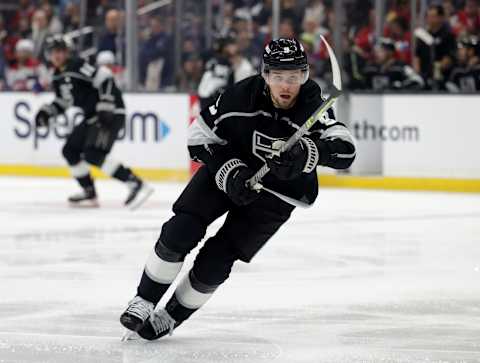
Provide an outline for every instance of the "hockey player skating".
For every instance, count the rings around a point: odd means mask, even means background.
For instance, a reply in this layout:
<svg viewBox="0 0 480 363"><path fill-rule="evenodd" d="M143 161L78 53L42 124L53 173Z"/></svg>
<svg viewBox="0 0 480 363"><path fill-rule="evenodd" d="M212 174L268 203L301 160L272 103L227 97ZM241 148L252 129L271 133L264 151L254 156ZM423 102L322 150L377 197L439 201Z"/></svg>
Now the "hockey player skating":
<svg viewBox="0 0 480 363"><path fill-rule="evenodd" d="M116 139L118 133L125 125L125 107L121 92L115 84L111 71L105 67L96 68L84 60L70 55L68 42L62 36L53 36L48 43L51 62L55 69L53 77L53 86L55 93L55 98L52 103L43 105L36 115L35 120L36 127L48 127L51 119L64 112L70 107L75 106L81 108L84 114L84 121L74 127L61 151L69 166L72 175L78 182L83 190L79 193L68 198L70 204L76 206L97 207L98 203L94 182L90 174L90 165L98 166L103 172L112 177L127 184L129 191L125 204L133 209L143 203L154 190L148 186L128 168L108 156Z"/></svg>
<svg viewBox="0 0 480 363"><path fill-rule="evenodd" d="M188 146L193 159L205 163L194 176L173 206L174 216L163 225L160 236L146 263L137 292L120 318L122 325L150 341L170 333L202 306L228 277L235 261L250 262L254 256L290 217L294 207L268 192L252 190L246 183L264 163L268 164L270 171L261 181L264 186L289 197L311 203L315 200L318 190L316 167L322 165L340 169L348 168L354 160L355 152L354 142L348 129L335 119L331 109L318 120L306 135L287 151L279 155L277 149L324 103L319 86L308 78L308 63L302 46L296 39L279 39L271 42L264 50L262 74L248 78L228 89L211 105L203 110L189 130ZM178 284L176 289L164 308L154 312L156 305L178 275L185 257L203 238L209 225L226 212L226 220L216 234L205 242L195 259L193 267Z"/></svg>

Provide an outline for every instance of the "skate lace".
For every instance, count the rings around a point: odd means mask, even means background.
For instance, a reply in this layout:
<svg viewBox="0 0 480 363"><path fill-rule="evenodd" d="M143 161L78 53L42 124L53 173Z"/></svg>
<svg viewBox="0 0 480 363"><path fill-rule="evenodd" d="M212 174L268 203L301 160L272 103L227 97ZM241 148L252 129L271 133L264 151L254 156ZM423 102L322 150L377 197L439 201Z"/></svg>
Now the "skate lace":
<svg viewBox="0 0 480 363"><path fill-rule="evenodd" d="M153 318L151 318L151 323L157 335L158 334L168 330L168 334L172 336L175 326L176 322L169 314L166 310L162 309L161 311L155 312Z"/></svg>
<svg viewBox="0 0 480 363"><path fill-rule="evenodd" d="M150 316L153 311L153 308L150 303L149 303L142 299L138 297L136 297L131 301L130 300L129 305L127 309L127 313L134 315L138 317L144 321Z"/></svg>

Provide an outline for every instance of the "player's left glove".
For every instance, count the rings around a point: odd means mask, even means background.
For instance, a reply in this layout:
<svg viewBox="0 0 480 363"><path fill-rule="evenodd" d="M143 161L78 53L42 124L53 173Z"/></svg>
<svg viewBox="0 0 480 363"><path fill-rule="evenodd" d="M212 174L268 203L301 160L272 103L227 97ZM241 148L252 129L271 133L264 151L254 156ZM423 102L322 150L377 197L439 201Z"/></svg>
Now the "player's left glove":
<svg viewBox="0 0 480 363"><path fill-rule="evenodd" d="M297 178L303 173L310 173L315 169L319 161L319 151L314 141L307 137L304 137L288 150L278 155L271 154L272 156L266 158L266 162L269 168L271 173L281 180L289 180Z"/></svg>
<svg viewBox="0 0 480 363"><path fill-rule="evenodd" d="M98 102L96 107L98 122L104 126L108 126L112 124L114 120L114 111L115 105L110 102L106 102L102 101L104 102Z"/></svg>

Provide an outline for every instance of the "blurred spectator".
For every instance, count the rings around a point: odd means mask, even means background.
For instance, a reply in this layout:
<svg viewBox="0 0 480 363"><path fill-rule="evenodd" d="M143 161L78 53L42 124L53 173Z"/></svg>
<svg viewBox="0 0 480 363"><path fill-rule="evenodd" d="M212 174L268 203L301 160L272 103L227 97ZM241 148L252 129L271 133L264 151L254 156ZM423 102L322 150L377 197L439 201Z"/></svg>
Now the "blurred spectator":
<svg viewBox="0 0 480 363"><path fill-rule="evenodd" d="M70 2L65 5L65 9L63 19L64 32L67 33L80 28L80 10L79 5L73 2Z"/></svg>
<svg viewBox="0 0 480 363"><path fill-rule="evenodd" d="M364 71L365 77L365 88L377 91L400 90L418 90L423 88L424 84L423 79L406 63L395 58L395 44L393 40L388 38L381 38L375 48L375 60L367 65Z"/></svg>
<svg viewBox="0 0 480 363"><path fill-rule="evenodd" d="M28 39L22 39L17 42L16 47L16 58L13 64L6 70L6 77L8 88L15 91L41 91L47 88L50 80L48 72L45 66L39 62L39 60L34 57L34 45L32 41Z"/></svg>
<svg viewBox="0 0 480 363"><path fill-rule="evenodd" d="M414 32L417 38L417 43L413 63L415 71L420 74L426 81L428 87L435 90L440 89L444 89L444 85L447 78L455 57L456 43L454 36L445 18L445 14L442 6L437 5L429 7L427 14L426 29L418 29Z"/></svg>
<svg viewBox="0 0 480 363"><path fill-rule="evenodd" d="M19 0L18 3L18 8L16 12L15 12L13 16L10 24L10 28L14 31L18 30L19 28L20 21L22 21L22 19L26 18L26 22L30 24L32 16L35 11L35 7L34 6L30 0Z"/></svg>
<svg viewBox="0 0 480 363"><path fill-rule="evenodd" d="M293 19L288 17L282 19L279 25L279 37L290 38L295 38L296 36L295 24Z"/></svg>
<svg viewBox="0 0 480 363"><path fill-rule="evenodd" d="M458 12L459 26L457 32L458 35L477 35L480 28L480 13L479 0L466 0L464 8Z"/></svg>
<svg viewBox="0 0 480 363"><path fill-rule="evenodd" d="M460 24L458 15L457 10L454 3L454 0L443 0L442 5L444 9L446 19L450 26L450 27L455 35L456 36L458 36L458 34L461 30L461 24Z"/></svg>
<svg viewBox="0 0 480 363"><path fill-rule="evenodd" d="M177 82L178 84L177 91L182 92L196 93L202 76L203 68L203 62L200 56L194 52L184 53L182 57L182 68L179 76Z"/></svg>
<svg viewBox="0 0 480 363"><path fill-rule="evenodd" d="M371 7L368 12L368 19L366 24L359 28L355 35L354 40L354 45L353 50L366 62L367 62L373 59L373 46L374 42L375 22L375 10Z"/></svg>
<svg viewBox="0 0 480 363"><path fill-rule="evenodd" d="M408 23L406 21L403 17L395 17L389 22L388 26L388 30L385 35L392 39L395 43L396 53L396 57L400 60L410 65L412 60L411 53L411 34L408 27Z"/></svg>
<svg viewBox="0 0 480 363"><path fill-rule="evenodd" d="M409 23L411 18L410 13L410 0L395 0L393 3L386 16L387 22L388 22L394 18L398 18L402 19L407 23Z"/></svg>
<svg viewBox="0 0 480 363"><path fill-rule="evenodd" d="M118 62L123 64L123 57L125 45L124 44L124 39L122 33L122 15L119 11L115 9L111 9L106 13L105 18L105 29L103 34L100 38L97 49L99 52L106 50L110 51L114 54L117 61Z"/></svg>
<svg viewBox="0 0 480 363"><path fill-rule="evenodd" d="M125 89L126 83L124 68L120 65L116 63L115 59L115 55L110 50L106 50L98 53L96 59L96 66L104 66L109 68L113 74L115 80L117 85L121 89Z"/></svg>
<svg viewBox="0 0 480 363"><path fill-rule="evenodd" d="M95 22L97 26L101 25L102 24L102 20L106 18L106 16L109 11L114 9L111 4L109 0L99 0L97 5L95 9L95 17L96 21Z"/></svg>
<svg viewBox="0 0 480 363"><path fill-rule="evenodd" d="M374 65L375 10L371 8L375 0L344 0L345 17L344 24L334 24L333 0L281 0L280 35L300 38L309 54L310 76L320 82L328 82L330 69L326 48L320 40L322 34L333 46L333 30L340 29L343 48L342 66L345 73L345 83L352 87L364 87L363 71L367 62ZM199 55L204 59L209 50L203 48L206 41L205 26L206 1L185 0L181 19L176 19L174 1L138 18L140 38L139 67L140 82L149 90L192 89L198 81ZM480 0L424 0L428 4L443 4L444 15L440 14L442 7L431 6L428 11L426 30L416 34L415 57L412 61L410 0L384 0L385 24L382 35L393 40L396 48L395 57L419 70L428 82L427 88L444 89L455 61L457 49L455 39L468 35L480 35ZM31 38L40 61L45 61L43 46L46 36L59 31L68 32L80 29L80 0L17 0L17 10L0 13L0 40L3 52L1 56L7 65L16 61L15 44L20 39ZM248 64L256 70L260 69L262 49L272 37L272 0L213 0L212 28L215 33L224 34L235 32L240 64ZM76 49L90 56L98 51L107 50L114 53L116 66L125 64L125 41L123 11L114 9L124 8L125 3L117 0L95 0L87 1L85 25L97 26L97 30L92 34L76 38ZM182 60L178 67L174 67L174 24L180 25L182 40L181 50ZM139 0L139 7L152 4L155 0ZM153 16L159 17L159 25L150 20ZM418 21L420 6L412 20ZM5 16L7 24L3 23L1 15Z"/></svg>
<svg viewBox="0 0 480 363"><path fill-rule="evenodd" d="M310 10L312 11L306 11L302 26L303 31L300 38L310 41L312 45L312 54L319 53L322 46L321 35L325 36L329 31L321 25L326 18L326 11L324 7L322 2L320 2L322 11L320 16L317 15L318 11Z"/></svg>
<svg viewBox="0 0 480 363"><path fill-rule="evenodd" d="M61 33L63 30L63 25L61 21L58 16L55 15L53 7L48 3L43 5L42 5L41 9L44 10L45 13L47 17L48 25L48 32L51 34Z"/></svg>
<svg viewBox="0 0 480 363"><path fill-rule="evenodd" d="M256 5L252 8L252 14L253 16L260 25L261 26L266 26L271 19L272 15L272 0L264 0L266 1L261 1Z"/></svg>
<svg viewBox="0 0 480 363"><path fill-rule="evenodd" d="M287 19L291 20L291 24L293 25L293 32L296 33L299 31L298 26L300 25L303 18L303 8L297 6L297 0L282 0L281 7L281 19L282 21Z"/></svg>
<svg viewBox="0 0 480 363"><path fill-rule="evenodd" d="M447 89L451 92L476 92L480 91L480 46L479 39L474 36L463 37L458 43L457 64L453 69L448 82L447 83Z"/></svg>
<svg viewBox="0 0 480 363"><path fill-rule="evenodd" d="M50 34L48 27L48 20L46 12L43 10L36 10L33 16L32 21L32 32L30 37L33 41L34 45L34 49L33 53L35 58L36 58L42 62L46 62L45 49L45 44L46 40Z"/></svg>
<svg viewBox="0 0 480 363"><path fill-rule="evenodd" d="M0 46L0 90L0 91L4 90L7 88L6 77L5 72L6 74L6 65L7 67L6 61L3 50ZM0 40L0 45L2 44L1 38Z"/></svg>
<svg viewBox="0 0 480 363"><path fill-rule="evenodd" d="M141 48L139 61L140 65L140 81L145 87L148 90L158 91L159 89L173 85L174 80L173 73L174 75L173 48L173 40L170 34L167 33L163 23L158 16L150 18L149 31L150 35Z"/></svg>
<svg viewBox="0 0 480 363"><path fill-rule="evenodd" d="M323 0L309 0L304 14L303 21L303 25L305 30L305 24L306 20L310 21L314 21L314 22L318 28L326 19L326 8Z"/></svg>

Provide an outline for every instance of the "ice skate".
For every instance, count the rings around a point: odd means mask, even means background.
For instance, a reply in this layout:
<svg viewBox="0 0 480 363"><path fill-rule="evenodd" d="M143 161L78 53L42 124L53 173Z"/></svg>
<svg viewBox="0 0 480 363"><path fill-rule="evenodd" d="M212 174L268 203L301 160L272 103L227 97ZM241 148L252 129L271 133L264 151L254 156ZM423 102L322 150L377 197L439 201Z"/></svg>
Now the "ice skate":
<svg viewBox="0 0 480 363"><path fill-rule="evenodd" d="M84 208L95 208L99 207L99 205L96 194L95 189L91 188L87 188L78 193L73 195L68 198L68 201L71 207Z"/></svg>
<svg viewBox="0 0 480 363"><path fill-rule="evenodd" d="M128 196L124 204L132 210L134 210L138 208L150 197L153 192L153 188L147 185L141 180L137 179L137 180L126 183L129 185L130 191Z"/></svg>
<svg viewBox="0 0 480 363"><path fill-rule="evenodd" d="M172 335L174 329L180 325L180 322L176 322L165 309L161 309L161 310L154 312L154 314L150 316L146 322L137 333L141 337L148 340L155 340L160 338L166 335Z"/></svg>
<svg viewBox="0 0 480 363"><path fill-rule="evenodd" d="M135 296L129 303L128 307L120 317L120 321L123 326L131 331L136 332L142 328L146 321L153 312L154 308L154 304L144 299L139 296Z"/></svg>

